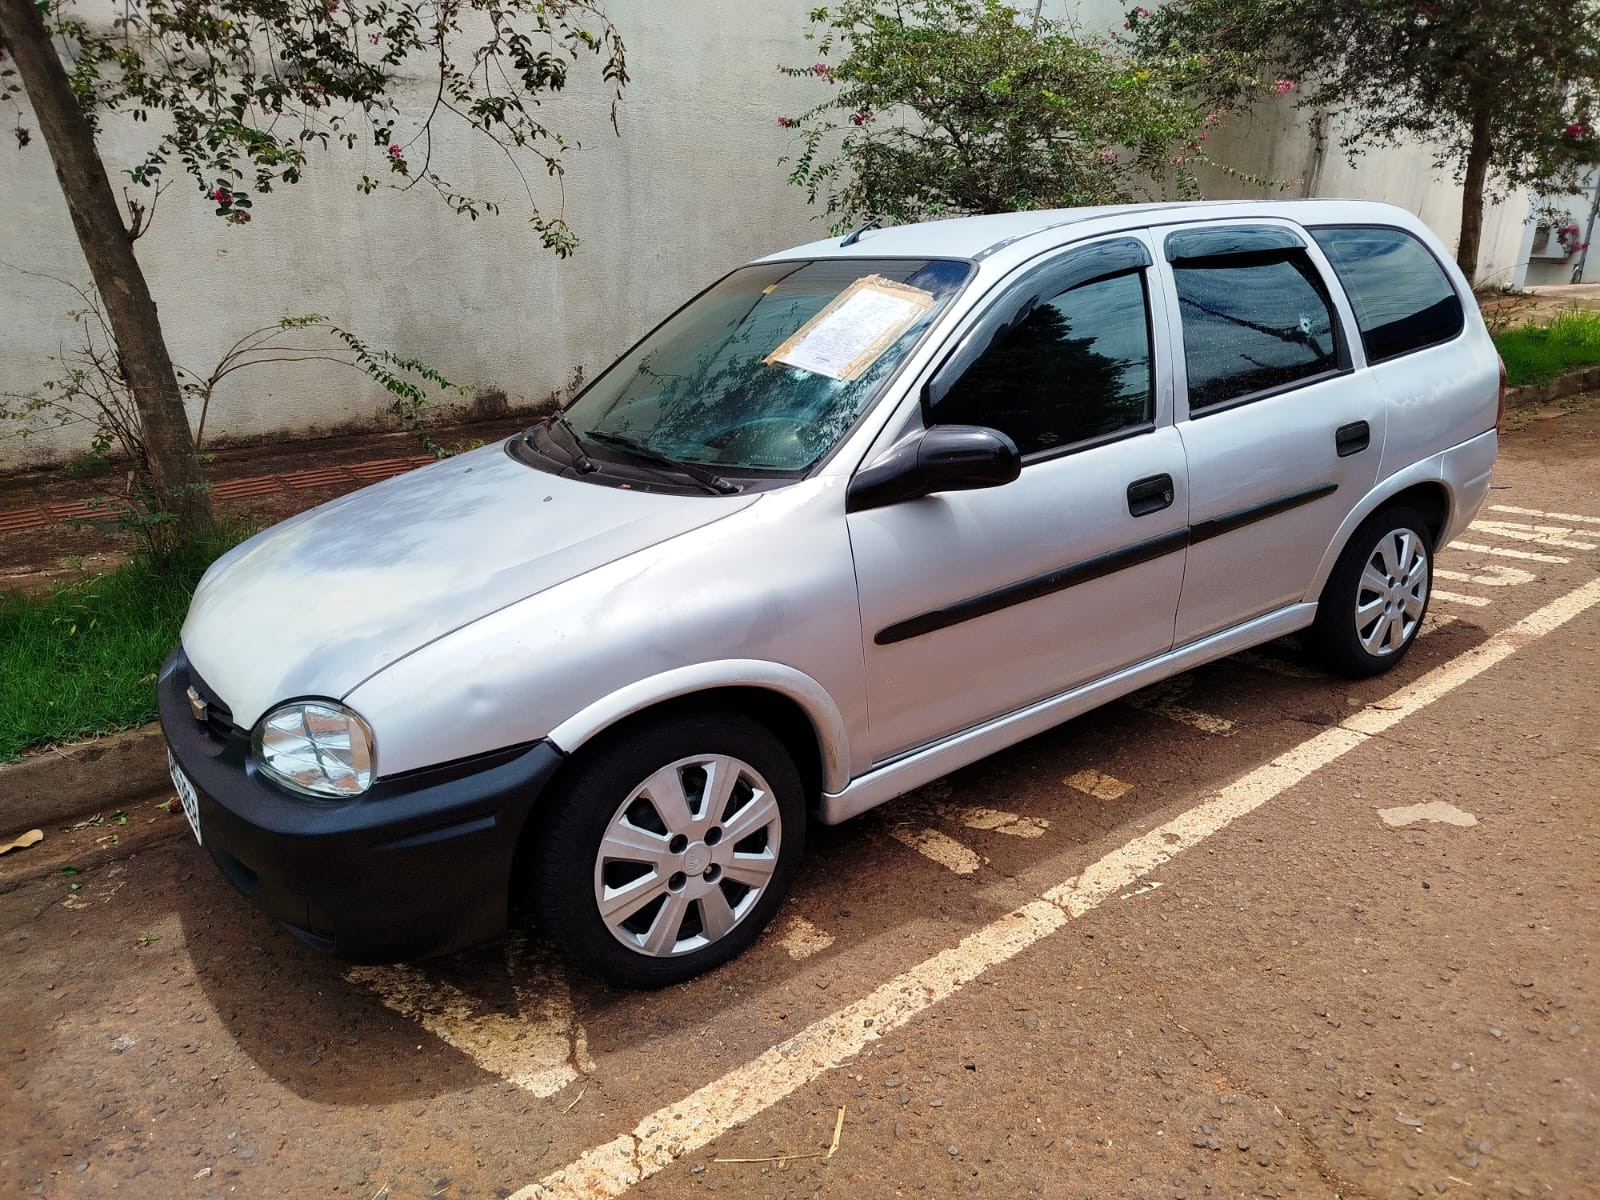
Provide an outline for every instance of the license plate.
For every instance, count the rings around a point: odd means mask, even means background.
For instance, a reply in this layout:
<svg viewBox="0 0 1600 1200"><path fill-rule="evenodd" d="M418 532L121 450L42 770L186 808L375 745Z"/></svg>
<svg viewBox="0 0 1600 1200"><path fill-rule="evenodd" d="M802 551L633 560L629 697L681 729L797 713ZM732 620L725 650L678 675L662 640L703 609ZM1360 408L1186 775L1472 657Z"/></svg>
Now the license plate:
<svg viewBox="0 0 1600 1200"><path fill-rule="evenodd" d="M193 785L168 748L169 771L173 785L180 800L183 810L198 843L203 843L199 818L199 808L197 794Z"/></svg>

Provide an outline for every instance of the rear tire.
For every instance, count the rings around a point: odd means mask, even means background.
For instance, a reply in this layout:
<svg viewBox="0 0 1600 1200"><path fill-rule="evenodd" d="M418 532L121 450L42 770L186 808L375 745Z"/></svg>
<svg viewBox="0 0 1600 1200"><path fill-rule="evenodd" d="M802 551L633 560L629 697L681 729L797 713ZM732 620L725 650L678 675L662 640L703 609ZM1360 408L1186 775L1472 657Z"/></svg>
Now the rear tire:
<svg viewBox="0 0 1600 1200"><path fill-rule="evenodd" d="M550 797L550 819L531 858L530 905L539 923L579 966L611 982L632 988L655 988L687 980L733 958L756 939L786 895L805 841L806 812L800 776L782 742L759 722L733 712L682 711L624 729L583 750L564 782Z"/></svg>
<svg viewBox="0 0 1600 1200"><path fill-rule="evenodd" d="M1316 619L1303 638L1309 652L1327 671L1353 678L1371 677L1392 669L1406 656L1420 631L1432 592L1433 546L1427 523L1417 510L1395 504L1368 517L1355 531L1335 565L1320 596Z"/></svg>

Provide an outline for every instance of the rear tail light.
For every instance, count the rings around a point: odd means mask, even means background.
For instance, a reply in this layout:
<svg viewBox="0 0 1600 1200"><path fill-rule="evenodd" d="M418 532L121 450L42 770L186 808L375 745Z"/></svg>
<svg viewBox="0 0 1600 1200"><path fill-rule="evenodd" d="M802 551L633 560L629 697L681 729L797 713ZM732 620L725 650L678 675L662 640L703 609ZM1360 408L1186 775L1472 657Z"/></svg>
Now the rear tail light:
<svg viewBox="0 0 1600 1200"><path fill-rule="evenodd" d="M1507 371L1503 360L1497 357L1499 372L1496 429L1497 435L1503 434L1506 405Z"/></svg>

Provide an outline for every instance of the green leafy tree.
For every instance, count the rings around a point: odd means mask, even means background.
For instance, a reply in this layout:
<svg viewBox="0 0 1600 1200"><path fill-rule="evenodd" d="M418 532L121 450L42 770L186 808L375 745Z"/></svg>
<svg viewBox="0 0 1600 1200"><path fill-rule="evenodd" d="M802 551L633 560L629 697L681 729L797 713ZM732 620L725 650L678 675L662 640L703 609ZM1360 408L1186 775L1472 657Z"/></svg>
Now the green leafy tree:
<svg viewBox="0 0 1600 1200"><path fill-rule="evenodd" d="M93 17L87 0L0 0L0 100L14 104L17 153L33 141L28 112L42 134L115 342L114 366L132 396L149 460L155 505L174 516L180 537L203 531L211 516L178 381L133 243L146 228L165 180L186 176L224 222L245 225L257 200L301 178L316 150L364 148L377 163L377 176L362 176L358 190L370 193L384 180L401 190L424 184L456 212L475 218L497 204L458 188L432 166L436 140L454 136L487 137L517 168L560 176L567 142L543 117L541 103L566 86L573 65L588 57L613 87L612 124L627 75L622 40L596 0L125 0ZM125 116L148 131L146 149L129 174L146 199L129 201L126 222L95 141L111 116ZM562 213L542 210L524 176L532 223L547 248L564 257L577 243ZM427 108L410 120L397 107L400 83L420 73L430 96Z"/></svg>
<svg viewBox="0 0 1600 1200"><path fill-rule="evenodd" d="M1593 0L1222 0L1175 0L1151 12L1138 8L1129 16L1132 38L1144 62L1184 74L1205 104L1228 108L1246 107L1267 93L1292 94L1299 106L1337 116L1343 147L1353 158L1366 148L1420 139L1434 147L1437 165L1464 185L1457 262L1470 279L1477 269L1486 186L1528 186L1547 192L1573 188L1580 168L1600 158L1593 117L1600 84L1600 6Z"/></svg>
<svg viewBox="0 0 1600 1200"><path fill-rule="evenodd" d="M844 0L810 13L820 60L811 66L779 68L789 75L814 79L830 88L829 97L796 117L779 117L779 125L798 130L801 146L789 177L841 227L870 215L905 221L935 216L1124 202L1149 194L1196 193L1195 172L1208 133L1198 103L1177 93L1177 75L1163 67L1128 63L1109 39L1086 42L1068 25L1021 13L998 0Z"/></svg>

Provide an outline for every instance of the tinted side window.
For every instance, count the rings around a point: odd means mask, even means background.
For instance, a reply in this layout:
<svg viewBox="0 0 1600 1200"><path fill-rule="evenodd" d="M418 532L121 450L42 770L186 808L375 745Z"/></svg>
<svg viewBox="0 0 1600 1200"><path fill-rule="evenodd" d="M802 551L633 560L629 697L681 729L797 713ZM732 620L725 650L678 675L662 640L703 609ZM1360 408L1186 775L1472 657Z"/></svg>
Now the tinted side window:
<svg viewBox="0 0 1600 1200"><path fill-rule="evenodd" d="M996 428L1012 437L1024 455L1066 446L1153 421L1153 395L1150 334L1143 271L1134 271L1081 284L1038 305L1015 327L1003 333L934 406L929 418L935 424L970 424Z"/></svg>
<svg viewBox="0 0 1600 1200"><path fill-rule="evenodd" d="M1338 368L1339 358L1332 311L1314 268L1302 250L1181 260L1173 265L1182 323L1190 409L1196 410L1326 374Z"/></svg>
<svg viewBox="0 0 1600 1200"><path fill-rule="evenodd" d="M1369 361L1379 361L1451 339L1462 331L1464 320L1462 303L1434 256L1413 235L1395 228L1323 227L1310 232L1328 257L1351 301Z"/></svg>

